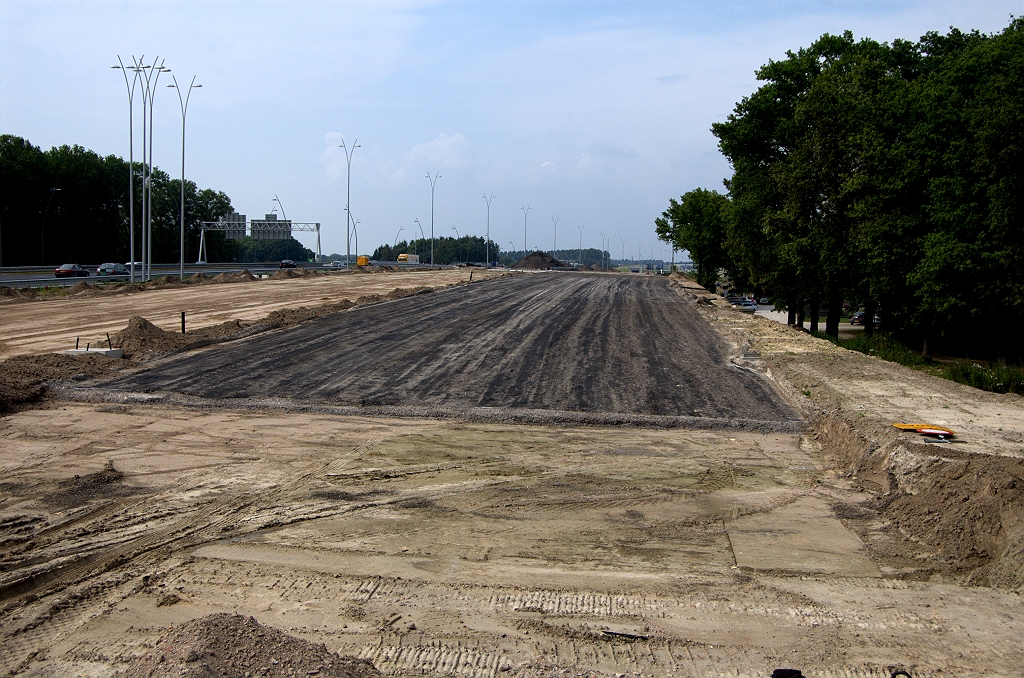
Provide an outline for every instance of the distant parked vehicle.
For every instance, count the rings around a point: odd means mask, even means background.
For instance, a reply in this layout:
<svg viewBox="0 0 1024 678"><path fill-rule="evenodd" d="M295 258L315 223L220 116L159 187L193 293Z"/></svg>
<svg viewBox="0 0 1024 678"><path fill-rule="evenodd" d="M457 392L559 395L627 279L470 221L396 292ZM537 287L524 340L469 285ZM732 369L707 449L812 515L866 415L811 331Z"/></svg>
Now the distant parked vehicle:
<svg viewBox="0 0 1024 678"><path fill-rule="evenodd" d="M119 263L102 263L96 270L96 275L109 277L116 276L129 276L129 270L123 265Z"/></svg>
<svg viewBox="0 0 1024 678"><path fill-rule="evenodd" d="M296 264L293 260L285 259L280 262L279 267L283 269L286 268L296 268Z"/></svg>
<svg viewBox="0 0 1024 678"><path fill-rule="evenodd" d="M65 277L86 277L90 275L89 271L78 264L64 264L55 269L54 275L58 278Z"/></svg>
<svg viewBox="0 0 1024 678"><path fill-rule="evenodd" d="M327 264L327 267L332 268L343 268L345 264L342 262L337 260L333 260Z"/></svg>
<svg viewBox="0 0 1024 678"><path fill-rule="evenodd" d="M850 323L852 325L857 324L864 325L865 312L863 311L857 311L851 316ZM880 318L877 312L874 316L874 325L876 326L880 324Z"/></svg>

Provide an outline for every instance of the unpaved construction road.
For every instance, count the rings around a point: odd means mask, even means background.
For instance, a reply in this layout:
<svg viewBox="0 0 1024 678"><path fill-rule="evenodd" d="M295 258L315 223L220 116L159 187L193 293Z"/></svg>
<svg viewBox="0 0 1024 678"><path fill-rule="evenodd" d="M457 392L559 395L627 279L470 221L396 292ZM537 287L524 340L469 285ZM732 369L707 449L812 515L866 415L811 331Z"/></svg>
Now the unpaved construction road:
<svg viewBox="0 0 1024 678"><path fill-rule="evenodd" d="M736 352L664 278L567 274L538 274L501 279L356 309L290 328L176 359L112 384L110 388L133 391L168 391L214 399L275 398L365 406L426 406L458 409L488 407L742 419L773 422L799 419L760 376L730 362Z"/></svg>
<svg viewBox="0 0 1024 678"><path fill-rule="evenodd" d="M128 371L112 390L108 372L65 372L52 397L0 418L0 675L115 677L149 654L155 678L202 674L209 656L183 654L166 639L170 628L213 613L240 613L339 653L363 657L388 676L502 677L769 676L774 668L797 667L809 678L886 678L902 667L913 677L1020 676L1024 648L1024 398L984 393L841 348L762 318L696 302L684 280L546 274L470 285L349 311L151 363L116 363ZM506 411L571 407L580 370L597 372L588 391L601 408L652 413L641 388L703 378L700 396L673 391L686 404L675 411L763 417L761 428L727 421L699 428L644 426L643 414L626 426L481 420L479 403L489 391ZM341 361L361 354L417 386L408 393L349 380ZM271 644L239 636L234 652L262 662L251 675L303 675ZM402 402L448 403L452 417L399 416L400 406L359 405L364 397L393 393ZM901 419L953 426L959 443L930 444L889 425ZM717 389L765 391L777 419L732 398L715 401ZM480 366L492 360L518 372L534 391L514 392ZM645 322L577 307L577 320L558 311L591 296ZM608 355L635 383L612 383L618 401L604 394ZM408 357L399 350L410 322L422 329L437 361L407 338ZM206 383L172 370L211 363ZM779 397L799 411L807 424L788 426ZM263 282L228 286L248 300ZM326 406L360 388L352 406ZM74 314L87 313L87 300L68 300ZM274 343L291 337L296 348L274 352ZM325 388L312 396L298 387L305 382ZM171 316L154 291L148 303ZM559 399L543 400L544 379ZM516 353L519 362L502 363L500 352ZM531 355L546 371L525 370ZM353 294L338 280L332 294ZM487 379L466 384L464 372Z"/></svg>

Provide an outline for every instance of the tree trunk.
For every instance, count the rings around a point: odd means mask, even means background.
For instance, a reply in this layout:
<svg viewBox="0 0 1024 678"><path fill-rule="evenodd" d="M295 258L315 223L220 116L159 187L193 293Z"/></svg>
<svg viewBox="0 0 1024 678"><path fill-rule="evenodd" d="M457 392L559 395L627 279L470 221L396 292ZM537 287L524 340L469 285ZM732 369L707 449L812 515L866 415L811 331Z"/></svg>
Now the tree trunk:
<svg viewBox="0 0 1024 678"><path fill-rule="evenodd" d="M867 338L873 336L874 330L874 318L876 307L875 302L869 299L865 304L863 326L864 324L864 334Z"/></svg>
<svg viewBox="0 0 1024 678"><path fill-rule="evenodd" d="M797 308L796 307L797 302L794 300L790 300L787 305L788 307L788 317L787 324L791 326L795 325L796 321Z"/></svg>
<svg viewBox="0 0 1024 678"><path fill-rule="evenodd" d="M797 323L798 327L802 329L804 328L805 310L805 300L800 300L797 311Z"/></svg>
<svg viewBox="0 0 1024 678"><path fill-rule="evenodd" d="M924 330L923 344L922 349L922 358L928 358L931 356L929 343L929 339L930 329L926 327Z"/></svg>
<svg viewBox="0 0 1024 678"><path fill-rule="evenodd" d="M810 332L813 334L819 332L820 308L821 303L819 295L815 294L810 298Z"/></svg>
<svg viewBox="0 0 1024 678"><path fill-rule="evenodd" d="M826 334L838 339L841 312L843 303L841 298L832 298L829 302L829 307L826 322Z"/></svg>

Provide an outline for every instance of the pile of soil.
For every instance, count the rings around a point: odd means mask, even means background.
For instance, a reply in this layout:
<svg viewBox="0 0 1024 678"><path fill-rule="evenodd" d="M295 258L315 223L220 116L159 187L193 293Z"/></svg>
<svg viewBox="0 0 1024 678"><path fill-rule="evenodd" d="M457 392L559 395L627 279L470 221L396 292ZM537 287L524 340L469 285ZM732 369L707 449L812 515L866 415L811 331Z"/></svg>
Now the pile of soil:
<svg viewBox="0 0 1024 678"><path fill-rule="evenodd" d="M305 277L307 274L306 269L294 268L285 268L277 271L271 275L271 279L288 279L300 277Z"/></svg>
<svg viewBox="0 0 1024 678"><path fill-rule="evenodd" d="M85 281L81 281L68 288L66 292L67 296L72 296L77 295L90 290L94 289L93 285L92 285Z"/></svg>
<svg viewBox="0 0 1024 678"><path fill-rule="evenodd" d="M419 286L420 287L408 288L397 288L384 295L383 299L388 300L394 300L416 295L419 294L433 293L433 287Z"/></svg>
<svg viewBox="0 0 1024 678"><path fill-rule="evenodd" d="M4 286L0 286L0 301L10 301L35 299L37 295L36 291L32 288L12 288Z"/></svg>
<svg viewBox="0 0 1024 678"><path fill-rule="evenodd" d="M123 349L125 357L139 360L174 351L183 348L187 342L186 337L180 333L164 331L141 316L135 316L129 319L127 327L115 334L112 338L113 343Z"/></svg>
<svg viewBox="0 0 1024 678"><path fill-rule="evenodd" d="M211 280L211 277L206 275L201 272L199 272L192 275L185 280L189 284L202 284Z"/></svg>
<svg viewBox="0 0 1024 678"><path fill-rule="evenodd" d="M58 482L56 491L47 494L44 500L50 506L64 509L83 505L97 499L108 499L125 497L139 494L140 488L128 486L123 483L124 473L115 468L112 461L108 461L104 468L100 471L82 476L77 475Z"/></svg>
<svg viewBox="0 0 1024 678"><path fill-rule="evenodd" d="M382 675L369 663L359 658L332 653L322 644L315 644L284 633L278 629L260 624L252 617L222 613L200 618L178 626L159 640L152 651L132 662L122 675L128 678L228 677L239 678L246 676L302 676L313 675L337 678L377 678Z"/></svg>
<svg viewBox="0 0 1024 678"><path fill-rule="evenodd" d="M234 336L251 326L253 323L245 323L237 319L226 321L218 325L214 325L187 331L186 338L186 342L191 343L196 340L216 339Z"/></svg>
<svg viewBox="0 0 1024 678"><path fill-rule="evenodd" d="M533 270L549 270L553 268L566 266L566 264L539 250L528 255L511 266L511 268Z"/></svg>
<svg viewBox="0 0 1024 678"><path fill-rule="evenodd" d="M258 322L260 324L264 323L277 327L286 327L298 324L329 314L348 310L358 304L349 300L343 300L339 302L312 307L301 307L290 309L282 309L272 312Z"/></svg>
<svg viewBox="0 0 1024 678"><path fill-rule="evenodd" d="M43 399L47 392L47 382L72 380L79 381L92 378L101 378L112 376L124 367L118 360L99 355L89 355L69 356L61 354L18 355L0 363L0 413L16 411L23 406Z"/></svg>
<svg viewBox="0 0 1024 678"><path fill-rule="evenodd" d="M216 282L221 283L228 282L232 283L237 282L249 282L257 279L246 269L242 269L241 271L234 273L222 273L210 279L211 282Z"/></svg>

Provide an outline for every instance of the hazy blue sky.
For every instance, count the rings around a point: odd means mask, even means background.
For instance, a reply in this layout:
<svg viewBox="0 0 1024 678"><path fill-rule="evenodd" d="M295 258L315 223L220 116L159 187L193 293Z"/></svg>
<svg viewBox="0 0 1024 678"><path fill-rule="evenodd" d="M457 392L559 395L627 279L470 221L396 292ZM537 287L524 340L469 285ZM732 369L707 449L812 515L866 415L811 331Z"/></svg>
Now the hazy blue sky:
<svg viewBox="0 0 1024 678"><path fill-rule="evenodd" d="M344 252L345 165L339 142L359 140L352 165L352 213L360 222L360 250L413 235L415 217L430 229L430 187L425 173L441 171L436 190L435 234L484 233L486 213L482 194L492 192L491 236L503 248L524 246L522 205L529 205L529 248L552 248L552 217L558 217L558 247L576 247L583 224L583 246L598 247L605 232L613 256L663 254L652 225L670 198L696 187L718 188L730 171L708 129L757 86L754 69L831 31L888 41L956 27L995 33L1024 12L1024 0L797 0L658 2L84 2L0 2L0 132L22 136L41 147L75 143L103 154L128 155L128 103L123 77L108 66L132 55L161 56L181 81L199 75L188 115L186 176L200 185L226 191L237 210L254 218L272 210L278 194L290 219L322 222L324 252ZM162 87L156 99L155 163L175 177L180 173L180 114L175 92Z"/></svg>

